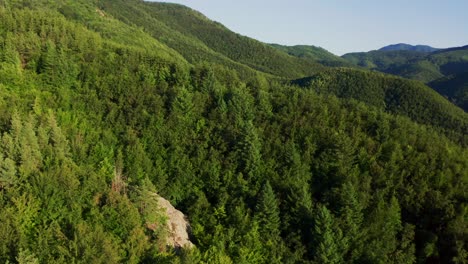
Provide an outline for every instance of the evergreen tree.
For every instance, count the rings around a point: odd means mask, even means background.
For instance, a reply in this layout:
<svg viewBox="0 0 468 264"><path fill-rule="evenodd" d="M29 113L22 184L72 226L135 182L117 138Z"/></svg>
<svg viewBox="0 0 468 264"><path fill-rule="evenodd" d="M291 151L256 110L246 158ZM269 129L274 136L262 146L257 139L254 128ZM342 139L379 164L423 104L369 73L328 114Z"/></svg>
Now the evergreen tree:
<svg viewBox="0 0 468 264"><path fill-rule="evenodd" d="M328 209L324 205L320 205L317 209L314 226L313 233L315 243L314 244L313 254L314 256L313 258L316 263L332 264L344 262L343 256L347 246L346 242L343 238L342 233L340 228L335 225L334 218Z"/></svg>
<svg viewBox="0 0 468 264"><path fill-rule="evenodd" d="M21 250L17 258L15 259L17 260L19 264L38 264L40 263L38 258L32 253L28 250Z"/></svg>
<svg viewBox="0 0 468 264"><path fill-rule="evenodd" d="M13 186L18 183L17 169L14 161L9 158L7 158L3 159L1 153L0 154L0 189L7 188L11 186Z"/></svg>
<svg viewBox="0 0 468 264"><path fill-rule="evenodd" d="M345 230L344 235L345 239L348 241L350 252L347 253L346 258L347 261L356 261L365 249L365 245L363 242L362 224L364 220L363 213L363 206L359 200L358 193L355 187L350 183L350 182L346 182L339 190L340 194L338 194L340 204L339 215L340 213L341 226L342 230Z"/></svg>
<svg viewBox="0 0 468 264"><path fill-rule="evenodd" d="M243 169L244 173L248 176L251 184L257 185L260 177L261 172L261 145L257 131L252 122L253 121L248 120L244 125L242 129L243 134L241 142L239 144L239 154L241 157L240 164L244 165Z"/></svg>
<svg viewBox="0 0 468 264"><path fill-rule="evenodd" d="M269 182L270 181L266 181L261 190L257 201L256 208L255 218L258 222L260 227L260 232L263 237L271 239L276 239L279 234L281 221L278 202L275 194Z"/></svg>

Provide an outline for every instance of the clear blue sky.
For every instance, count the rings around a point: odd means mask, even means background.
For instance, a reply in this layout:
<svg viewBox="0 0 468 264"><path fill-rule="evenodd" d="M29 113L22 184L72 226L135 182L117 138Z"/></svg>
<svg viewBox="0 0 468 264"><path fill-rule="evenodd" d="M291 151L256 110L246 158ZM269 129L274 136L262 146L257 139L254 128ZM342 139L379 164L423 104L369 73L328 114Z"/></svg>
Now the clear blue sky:
<svg viewBox="0 0 468 264"><path fill-rule="evenodd" d="M219 22L236 32L265 42L289 45L303 44L320 46L338 55L355 51L366 51L380 48L386 45L399 43L424 44L439 48L468 45L468 0L317 0L168 0L167 2L179 3L190 7L201 12L211 19Z"/></svg>

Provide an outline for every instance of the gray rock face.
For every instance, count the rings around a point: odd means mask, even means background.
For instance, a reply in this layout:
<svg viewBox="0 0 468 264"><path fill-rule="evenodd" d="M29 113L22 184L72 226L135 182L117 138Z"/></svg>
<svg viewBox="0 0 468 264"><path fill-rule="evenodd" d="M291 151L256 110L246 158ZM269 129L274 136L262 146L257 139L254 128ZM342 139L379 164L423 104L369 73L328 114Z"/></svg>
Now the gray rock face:
<svg viewBox="0 0 468 264"><path fill-rule="evenodd" d="M187 247L190 248L194 246L192 242L189 240L189 236L187 231L190 226L184 214L178 210L168 201L162 197L158 196L157 198L159 207L166 211L167 217L167 222L166 224L168 229L167 244L168 245L175 248L183 248Z"/></svg>

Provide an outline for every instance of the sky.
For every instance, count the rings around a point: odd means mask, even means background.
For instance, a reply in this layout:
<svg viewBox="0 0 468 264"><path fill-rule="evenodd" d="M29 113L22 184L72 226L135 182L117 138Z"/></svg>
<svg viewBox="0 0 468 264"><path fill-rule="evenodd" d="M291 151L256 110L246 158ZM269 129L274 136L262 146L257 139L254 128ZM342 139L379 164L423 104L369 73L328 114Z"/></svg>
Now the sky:
<svg viewBox="0 0 468 264"><path fill-rule="evenodd" d="M268 43L276 43L286 45L312 45L324 48L337 55L353 52L374 50L390 44L403 43L429 45L438 48L444 48L468 45L468 0L292 0L168 0L168 2L183 4L201 12L209 18L223 24L234 32Z"/></svg>

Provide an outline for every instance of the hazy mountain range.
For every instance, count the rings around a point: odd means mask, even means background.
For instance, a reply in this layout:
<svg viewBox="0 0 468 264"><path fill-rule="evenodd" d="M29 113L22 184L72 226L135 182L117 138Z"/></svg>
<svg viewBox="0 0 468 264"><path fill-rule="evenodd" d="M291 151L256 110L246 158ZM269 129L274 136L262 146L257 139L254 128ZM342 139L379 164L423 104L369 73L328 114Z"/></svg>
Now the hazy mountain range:
<svg viewBox="0 0 468 264"><path fill-rule="evenodd" d="M413 45L402 43L398 43L400 44L394 44L383 47L378 50L381 51L399 51L403 50L421 52L433 52L439 50L438 48L434 48L426 45Z"/></svg>

